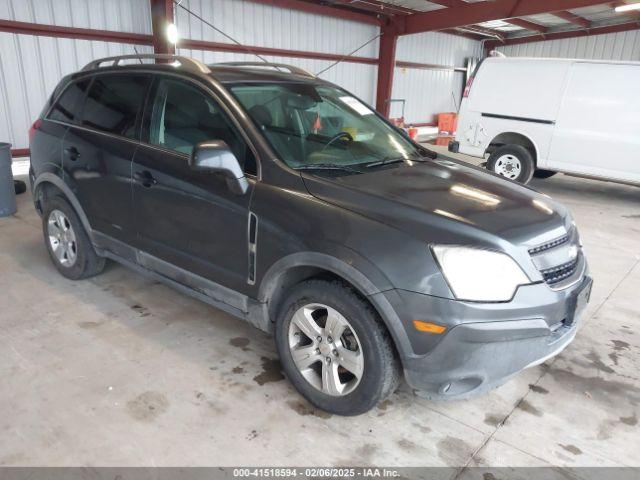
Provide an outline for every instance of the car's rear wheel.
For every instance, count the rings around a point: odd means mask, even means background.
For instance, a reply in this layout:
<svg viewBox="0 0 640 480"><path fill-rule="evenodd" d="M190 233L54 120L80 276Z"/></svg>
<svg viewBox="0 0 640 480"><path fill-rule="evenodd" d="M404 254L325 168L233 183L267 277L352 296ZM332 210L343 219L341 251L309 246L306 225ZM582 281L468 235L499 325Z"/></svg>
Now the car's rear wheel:
<svg viewBox="0 0 640 480"><path fill-rule="evenodd" d="M549 178L555 175L557 172L549 170L541 169L536 169L533 175L536 178L544 179Z"/></svg>
<svg viewBox="0 0 640 480"><path fill-rule="evenodd" d="M281 306L276 325L276 344L285 374L300 393L313 405L328 412L343 415L356 415L368 411L394 391L398 384L401 372L400 365L388 332L371 306L350 289L338 282L314 280L302 283L295 287Z"/></svg>
<svg viewBox="0 0 640 480"><path fill-rule="evenodd" d="M531 152L525 148L519 145L505 145L492 152L487 162L487 168L497 174L514 181L526 184L531 180L535 167L535 163Z"/></svg>
<svg viewBox="0 0 640 480"><path fill-rule="evenodd" d="M103 270L105 263L105 259L97 255L83 226L74 210L66 200L59 196L51 196L45 201L42 219L45 244L52 260L57 269L63 276L75 280L94 276Z"/></svg>

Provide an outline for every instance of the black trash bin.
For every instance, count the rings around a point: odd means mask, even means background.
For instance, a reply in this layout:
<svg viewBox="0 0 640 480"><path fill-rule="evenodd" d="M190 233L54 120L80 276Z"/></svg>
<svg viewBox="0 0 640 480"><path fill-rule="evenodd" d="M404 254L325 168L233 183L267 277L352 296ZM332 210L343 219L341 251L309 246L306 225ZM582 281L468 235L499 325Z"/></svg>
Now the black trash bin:
<svg viewBox="0 0 640 480"><path fill-rule="evenodd" d="M12 161L10 148L12 144L0 142L0 217L6 217L12 215L17 211L15 195L15 189L12 171Z"/></svg>

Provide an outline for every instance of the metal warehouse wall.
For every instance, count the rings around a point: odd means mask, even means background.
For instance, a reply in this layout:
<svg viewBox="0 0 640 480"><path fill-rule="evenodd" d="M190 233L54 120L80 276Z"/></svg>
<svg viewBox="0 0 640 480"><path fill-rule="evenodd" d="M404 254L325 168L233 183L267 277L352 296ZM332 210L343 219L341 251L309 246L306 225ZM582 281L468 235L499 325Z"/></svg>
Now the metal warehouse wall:
<svg viewBox="0 0 640 480"><path fill-rule="evenodd" d="M585 37L545 41L516 45L511 45L497 48L507 56L522 57L567 58L632 61L640 61L640 29L631 31L614 33Z"/></svg>
<svg viewBox="0 0 640 480"><path fill-rule="evenodd" d="M77 70L93 59L105 56L135 53L132 45L105 42L0 33L0 141L8 141L16 148L28 148L27 132L57 82L66 74ZM380 33L377 26L269 6L242 0L183 0L183 4L244 44L275 48L346 55ZM0 0L0 18L25 22L146 34L152 33L149 0ZM407 99L406 119L411 122L432 121L436 113L455 109L451 92L459 103L464 74L443 70L395 69L393 97ZM481 55L479 42L441 33L428 33L401 37L398 41L397 60L464 67L466 57ZM320 76L350 90L370 104L374 103L378 67L369 64L342 62ZM182 38L219 42L231 41L177 7L176 22ZM179 49L178 53L191 55L208 63L257 59L252 55ZM268 60L297 65L315 73L331 65L332 61L282 57L267 57ZM377 59L379 42L375 40L354 55ZM151 47L137 46L138 53L151 53Z"/></svg>
<svg viewBox="0 0 640 480"><path fill-rule="evenodd" d="M28 148L28 129L41 110L46 100L61 77L79 69L93 59L106 56L135 53L133 46L106 42L20 35L0 32L0 141L8 141L16 148ZM148 0L0 0L0 18L4 19L61 26L89 28L147 34L151 33L150 9ZM152 53L152 47L137 46L139 53Z"/></svg>
<svg viewBox="0 0 640 480"><path fill-rule="evenodd" d="M279 8L267 5L238 0L184 0L182 4L243 44L275 48L346 55L380 33L377 26ZM377 67L372 65L341 62L320 77L345 87L369 103L374 103L376 83ZM181 36L189 39L229 43L228 39L177 6L176 13L176 23ZM256 56L223 52L200 51L181 49L180 53L193 56L208 63L231 61L260 61ZM264 57L270 61L294 64L315 73L334 63L329 61L283 57ZM377 39L355 54L362 57L377 58L378 44Z"/></svg>
<svg viewBox="0 0 640 480"><path fill-rule="evenodd" d="M457 110L464 86L464 74L451 71L395 68L393 99L406 99L405 121L409 123L434 121L437 113ZM482 53L481 42L444 33L430 32L399 37L397 48L397 60L444 65L455 67L465 67L465 60L469 57L480 57ZM391 117L400 117L401 113L399 104L392 104Z"/></svg>

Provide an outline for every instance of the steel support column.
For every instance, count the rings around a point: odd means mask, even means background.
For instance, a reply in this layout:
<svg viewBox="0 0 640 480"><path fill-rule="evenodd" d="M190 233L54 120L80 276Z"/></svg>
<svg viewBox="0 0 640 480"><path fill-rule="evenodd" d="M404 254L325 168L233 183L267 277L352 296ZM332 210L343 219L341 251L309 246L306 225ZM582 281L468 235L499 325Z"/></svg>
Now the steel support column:
<svg viewBox="0 0 640 480"><path fill-rule="evenodd" d="M376 110L383 116L388 117L390 112L390 103L392 92L393 81L398 34L396 29L391 26L383 26L381 29L382 35L380 39L377 80L376 103Z"/></svg>
<svg viewBox="0 0 640 480"><path fill-rule="evenodd" d="M170 23L174 23L174 5L173 0L150 0L152 19L153 45L155 54L175 54L175 46L168 41L166 33L167 27Z"/></svg>

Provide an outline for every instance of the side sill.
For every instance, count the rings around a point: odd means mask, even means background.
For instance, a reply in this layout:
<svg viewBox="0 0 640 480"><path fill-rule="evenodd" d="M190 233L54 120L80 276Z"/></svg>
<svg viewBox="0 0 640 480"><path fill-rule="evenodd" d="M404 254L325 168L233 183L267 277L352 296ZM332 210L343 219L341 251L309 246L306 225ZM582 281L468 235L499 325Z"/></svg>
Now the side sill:
<svg viewBox="0 0 640 480"><path fill-rule="evenodd" d="M269 320L267 304L245 296L242 301L247 310L245 311L211 296L217 293L224 295L228 289L209 281L206 289L198 289L175 280L169 277L173 268L180 278L187 278L192 277L196 281L202 281L203 279L143 252L136 251L130 247L124 247L135 251L135 257L148 259L152 257L155 261L164 263L164 272L160 272L112 251L103 246L93 245L99 255L112 260L144 276L161 282L177 290L223 311L235 317L246 321L257 328L268 333L272 332L272 326ZM94 231L95 238L101 239L104 246L105 240L120 243L100 233Z"/></svg>

